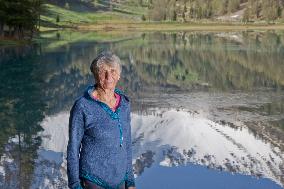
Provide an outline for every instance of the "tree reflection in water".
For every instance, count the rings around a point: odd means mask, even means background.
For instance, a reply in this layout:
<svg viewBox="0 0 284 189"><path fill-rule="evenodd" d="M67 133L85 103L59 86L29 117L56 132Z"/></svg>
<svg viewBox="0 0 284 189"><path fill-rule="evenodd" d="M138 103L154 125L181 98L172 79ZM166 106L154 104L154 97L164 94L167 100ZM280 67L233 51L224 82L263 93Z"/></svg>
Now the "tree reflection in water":
<svg viewBox="0 0 284 189"><path fill-rule="evenodd" d="M50 188L64 186L66 182L64 152L64 144L55 145L57 138L56 132L64 136L63 141L67 141L66 132L68 112L74 100L88 84L92 83L92 77L89 71L89 64L96 54L103 49L112 49L123 61L123 74L119 85L132 98L132 111L139 115L149 115L154 108L184 108L193 113L207 112L210 120L220 124L238 128L235 123L242 122L257 137L279 147L283 153L283 116L284 99L283 95L284 75L284 34L280 32L234 32L228 33L188 32L135 34L112 41L102 42L98 41L97 33L72 33L60 32L60 38L50 43L39 46L5 47L0 50L1 85L0 96L0 126L0 188L25 188L41 186L44 179L48 178ZM155 157L158 153L150 150L141 151L134 160L136 174L142 176L144 171L155 165ZM60 116L63 111L65 116L60 118L60 124L49 128L45 127L48 120ZM76 42L64 40L68 38L70 40L80 35L80 40ZM140 133L133 141L137 143L144 133ZM46 166L50 168L45 175L41 172ZM96 39L92 41L84 40L84 36L89 39ZM189 154L193 153L192 149L187 149ZM57 173L52 176L48 173Z"/></svg>

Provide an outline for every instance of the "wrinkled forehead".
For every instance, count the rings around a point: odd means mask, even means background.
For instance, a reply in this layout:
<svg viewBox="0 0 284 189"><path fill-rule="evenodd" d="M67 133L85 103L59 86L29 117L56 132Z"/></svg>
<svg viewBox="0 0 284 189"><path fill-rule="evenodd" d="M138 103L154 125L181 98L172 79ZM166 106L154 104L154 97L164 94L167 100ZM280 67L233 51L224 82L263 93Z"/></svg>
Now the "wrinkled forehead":
<svg viewBox="0 0 284 189"><path fill-rule="evenodd" d="M111 70L116 69L114 70L120 71L120 67L118 63L112 62L104 62L102 63L97 65L98 67L98 71L105 70Z"/></svg>

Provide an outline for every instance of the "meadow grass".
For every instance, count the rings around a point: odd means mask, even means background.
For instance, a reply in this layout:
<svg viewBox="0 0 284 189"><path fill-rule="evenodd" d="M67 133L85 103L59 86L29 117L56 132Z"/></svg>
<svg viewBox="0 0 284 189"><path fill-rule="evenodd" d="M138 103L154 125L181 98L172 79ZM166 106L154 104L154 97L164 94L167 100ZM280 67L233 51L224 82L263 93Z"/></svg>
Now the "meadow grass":
<svg viewBox="0 0 284 189"><path fill-rule="evenodd" d="M152 21L141 21L141 15L145 12L145 8L126 5L114 6L113 11L82 11L80 12L49 4L44 4L45 14L41 15L41 20L45 23L43 27L41 27L40 31L52 30L52 28L71 28L75 30L98 31L120 30L123 31L179 31L201 31L228 31L251 30L284 30L284 23L268 24L264 22L248 23L247 24L239 22L223 22L211 20L194 20L184 23L169 21L156 22ZM59 22L55 22L57 17L59 17Z"/></svg>
<svg viewBox="0 0 284 189"><path fill-rule="evenodd" d="M77 26L78 25L89 24L91 25L100 23L111 22L115 23L118 22L129 22L130 20L137 19L137 14L135 14L131 12L126 13L121 10L115 8L113 11L98 11L94 12L86 11L82 11L82 12L71 10L54 5L48 4L44 4L43 7L45 11L41 16L41 20L43 24L44 28L45 27L53 28L51 27L59 28L63 28L68 27L73 28ZM59 19L59 21L57 21L57 16Z"/></svg>

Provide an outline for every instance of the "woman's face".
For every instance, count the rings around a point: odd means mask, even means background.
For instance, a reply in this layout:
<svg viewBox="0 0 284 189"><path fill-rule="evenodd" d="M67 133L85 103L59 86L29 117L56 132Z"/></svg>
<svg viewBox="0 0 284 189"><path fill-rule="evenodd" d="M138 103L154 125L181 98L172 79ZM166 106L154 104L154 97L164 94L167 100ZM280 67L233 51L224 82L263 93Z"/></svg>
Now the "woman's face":
<svg viewBox="0 0 284 189"><path fill-rule="evenodd" d="M117 65L113 66L111 66L107 64L104 64L100 65L97 76L99 78L96 78L98 82L99 85L104 89L109 89L114 90L118 81L120 77L120 70L118 66Z"/></svg>

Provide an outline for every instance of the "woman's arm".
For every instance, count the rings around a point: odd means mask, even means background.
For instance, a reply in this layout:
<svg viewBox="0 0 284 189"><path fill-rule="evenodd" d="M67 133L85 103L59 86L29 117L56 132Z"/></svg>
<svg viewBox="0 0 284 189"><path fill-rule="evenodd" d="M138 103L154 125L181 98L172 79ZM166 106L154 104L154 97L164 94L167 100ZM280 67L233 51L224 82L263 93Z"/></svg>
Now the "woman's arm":
<svg viewBox="0 0 284 189"><path fill-rule="evenodd" d="M67 167L68 185L70 189L80 189L82 188L80 183L79 174L79 156L81 141L83 137L84 131L84 125L83 112L79 102L80 101L76 101L72 108L70 112L69 123L69 139L67 149Z"/></svg>
<svg viewBox="0 0 284 189"><path fill-rule="evenodd" d="M126 185L126 189L135 189L135 181L133 172L132 159L132 148L131 131L131 125L130 110L130 106L129 104L128 121L129 130L126 142L127 154L127 176Z"/></svg>

